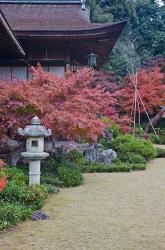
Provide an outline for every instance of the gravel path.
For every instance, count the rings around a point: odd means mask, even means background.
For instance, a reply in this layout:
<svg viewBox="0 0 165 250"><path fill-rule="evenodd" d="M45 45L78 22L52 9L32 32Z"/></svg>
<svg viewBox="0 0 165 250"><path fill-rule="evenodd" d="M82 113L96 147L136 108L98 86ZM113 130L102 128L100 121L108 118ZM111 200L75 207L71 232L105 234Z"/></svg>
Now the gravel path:
<svg viewBox="0 0 165 250"><path fill-rule="evenodd" d="M7 231L0 234L0 250L95 250L165 250L165 159L155 159L145 171L128 173L98 174L85 174L85 185L76 188L62 189L60 194L51 196L47 201L44 210L50 217L49 221L37 222L27 221Z"/></svg>

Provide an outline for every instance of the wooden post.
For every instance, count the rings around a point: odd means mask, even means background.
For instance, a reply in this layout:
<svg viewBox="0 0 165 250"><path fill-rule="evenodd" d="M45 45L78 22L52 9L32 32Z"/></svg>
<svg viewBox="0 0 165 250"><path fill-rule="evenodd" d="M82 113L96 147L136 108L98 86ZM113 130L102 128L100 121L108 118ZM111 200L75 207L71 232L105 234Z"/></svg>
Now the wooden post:
<svg viewBox="0 0 165 250"><path fill-rule="evenodd" d="M66 49L66 61L65 59L66 67L66 71L70 70L70 50L68 46Z"/></svg>

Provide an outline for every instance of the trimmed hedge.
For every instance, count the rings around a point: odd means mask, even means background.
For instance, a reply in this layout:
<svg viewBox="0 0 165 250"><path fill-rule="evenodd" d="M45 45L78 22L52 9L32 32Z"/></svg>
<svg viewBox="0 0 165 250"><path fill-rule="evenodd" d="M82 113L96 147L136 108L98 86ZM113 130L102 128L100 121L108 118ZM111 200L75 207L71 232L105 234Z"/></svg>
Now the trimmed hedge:
<svg viewBox="0 0 165 250"><path fill-rule="evenodd" d="M158 144L165 144L165 131L164 134L160 134L159 137L158 137L153 134L149 134L150 139L153 143Z"/></svg>
<svg viewBox="0 0 165 250"><path fill-rule="evenodd" d="M58 175L59 179L61 182L61 186L69 187L70 186L77 186L81 184L82 184L82 183L84 179L79 168L71 168L64 166L62 166L58 168Z"/></svg>
<svg viewBox="0 0 165 250"><path fill-rule="evenodd" d="M146 164L137 164L129 163L120 162L116 163L110 164L105 164L97 163L89 164L85 166L82 168L82 172L89 172L93 173L98 172L98 173L105 172L109 173L114 172L129 172L133 170L145 170L146 168Z"/></svg>
<svg viewBox="0 0 165 250"><path fill-rule="evenodd" d="M124 153L119 153L118 155L118 159L119 157L120 161L130 163L145 164L146 164L146 161L144 157L140 154L132 152L126 152Z"/></svg>
<svg viewBox="0 0 165 250"><path fill-rule="evenodd" d="M161 148L156 148L156 157L159 158L165 158L165 149Z"/></svg>
<svg viewBox="0 0 165 250"><path fill-rule="evenodd" d="M156 155L156 150L150 140L136 139L136 138L134 139L131 135L127 134L125 135L121 135L115 138L111 143L111 147L120 154L121 153L126 153L131 152L139 154L143 156L146 160L153 159Z"/></svg>

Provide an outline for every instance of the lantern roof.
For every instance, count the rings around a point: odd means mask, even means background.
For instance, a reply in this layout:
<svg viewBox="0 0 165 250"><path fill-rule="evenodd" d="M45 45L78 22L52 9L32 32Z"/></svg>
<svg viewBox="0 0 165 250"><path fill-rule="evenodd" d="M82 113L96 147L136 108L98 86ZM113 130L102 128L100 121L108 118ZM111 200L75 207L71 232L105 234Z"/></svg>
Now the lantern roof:
<svg viewBox="0 0 165 250"><path fill-rule="evenodd" d="M18 134L25 137L47 137L52 135L50 134L52 134L50 129L46 129L43 125L42 127L41 124L40 119L36 116L34 117L33 117L31 121L31 125L26 126L24 129L20 128L18 130Z"/></svg>

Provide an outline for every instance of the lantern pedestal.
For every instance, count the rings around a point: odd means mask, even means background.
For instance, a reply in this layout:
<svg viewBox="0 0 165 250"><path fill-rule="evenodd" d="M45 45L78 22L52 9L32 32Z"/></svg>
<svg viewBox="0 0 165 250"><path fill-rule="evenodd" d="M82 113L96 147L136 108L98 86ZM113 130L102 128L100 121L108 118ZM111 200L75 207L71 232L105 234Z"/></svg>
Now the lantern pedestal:
<svg viewBox="0 0 165 250"><path fill-rule="evenodd" d="M29 161L29 186L31 186L37 184L39 185L40 183L40 177L41 173L40 170L41 164L41 160L44 159L49 156L49 154L45 152L38 153L28 152L22 152L21 154L23 157L28 159Z"/></svg>
<svg viewBox="0 0 165 250"><path fill-rule="evenodd" d="M39 186L40 182L40 177L41 173L40 171L41 161L39 160L30 160L29 163L29 186L31 186L35 184L38 184Z"/></svg>

